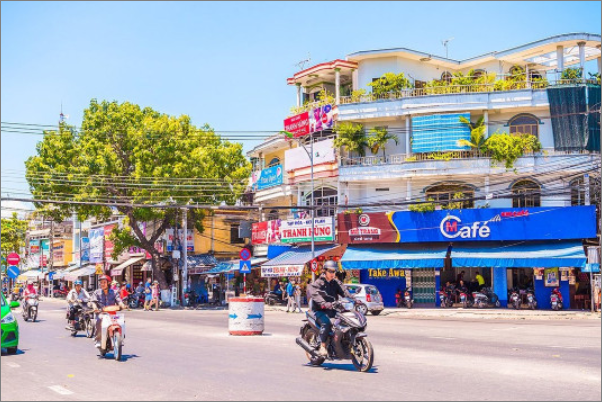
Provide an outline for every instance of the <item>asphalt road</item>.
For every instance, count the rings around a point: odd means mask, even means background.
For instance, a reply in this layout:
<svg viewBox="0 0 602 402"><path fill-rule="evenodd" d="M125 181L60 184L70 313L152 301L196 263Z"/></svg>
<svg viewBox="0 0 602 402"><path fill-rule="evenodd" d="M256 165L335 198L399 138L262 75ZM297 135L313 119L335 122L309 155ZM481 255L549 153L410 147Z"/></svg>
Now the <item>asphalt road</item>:
<svg viewBox="0 0 602 402"><path fill-rule="evenodd" d="M370 373L357 373L350 362L328 362L322 367L308 367L304 352L295 343L302 316L275 311L266 313L266 333L261 337L232 337L227 334L227 312L168 310L158 312L126 311L125 362L99 358L92 342L81 335L74 340L65 329L64 306L53 301L44 301L38 323L25 323L18 317L21 331L20 352L14 356L1 355L1 400L354 400L601 400L601 329L599 320L553 320L539 321L517 320L411 319L389 316L369 317L368 333L376 353L375 366Z"/></svg>

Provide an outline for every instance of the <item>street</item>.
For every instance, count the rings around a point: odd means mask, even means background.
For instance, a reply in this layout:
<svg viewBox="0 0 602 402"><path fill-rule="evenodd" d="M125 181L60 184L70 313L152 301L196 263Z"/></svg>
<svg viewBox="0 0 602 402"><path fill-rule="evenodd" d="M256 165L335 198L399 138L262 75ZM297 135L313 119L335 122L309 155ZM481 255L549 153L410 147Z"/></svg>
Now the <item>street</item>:
<svg viewBox="0 0 602 402"><path fill-rule="evenodd" d="M294 343L303 315L271 311L266 312L266 332L262 337L230 337L227 332L228 312L223 310L163 310L159 312L126 311L126 336L123 362L99 358L91 341L81 334L74 340L65 329L65 304L57 301L43 300L38 323L25 323L16 309L21 334L19 355L11 356L2 353L1 400L380 400L601 400L601 329L599 320L478 320L456 319L410 319L393 316L369 316L368 334L375 349L375 365L370 373L357 373L350 362L328 362L322 367L308 367L304 352Z"/></svg>

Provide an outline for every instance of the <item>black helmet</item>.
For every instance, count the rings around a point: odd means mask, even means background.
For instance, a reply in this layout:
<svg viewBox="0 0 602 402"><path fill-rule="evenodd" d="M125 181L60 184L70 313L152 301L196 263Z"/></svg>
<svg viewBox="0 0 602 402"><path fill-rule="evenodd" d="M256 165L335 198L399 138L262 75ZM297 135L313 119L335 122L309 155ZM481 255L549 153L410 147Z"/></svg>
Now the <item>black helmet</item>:
<svg viewBox="0 0 602 402"><path fill-rule="evenodd" d="M338 265L335 261L331 260L329 260L325 262L323 267L325 271L331 269L336 271L337 269L338 271Z"/></svg>

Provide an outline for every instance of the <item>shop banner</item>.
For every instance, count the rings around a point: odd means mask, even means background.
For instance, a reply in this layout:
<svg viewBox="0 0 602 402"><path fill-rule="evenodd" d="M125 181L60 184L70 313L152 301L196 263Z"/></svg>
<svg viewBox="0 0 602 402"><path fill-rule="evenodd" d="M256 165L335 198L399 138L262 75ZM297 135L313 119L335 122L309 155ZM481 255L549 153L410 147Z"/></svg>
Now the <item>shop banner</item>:
<svg viewBox="0 0 602 402"><path fill-rule="evenodd" d="M261 266L261 276L269 278L270 277L277 277L300 276L303 274L304 269L304 265L284 265L280 266Z"/></svg>
<svg viewBox="0 0 602 402"><path fill-rule="evenodd" d="M262 170L256 184L257 190L261 190L280 185L283 183L283 172L282 165L278 165L268 168Z"/></svg>
<svg viewBox="0 0 602 402"><path fill-rule="evenodd" d="M40 240L30 240L29 244L30 254L39 254L40 252Z"/></svg>
<svg viewBox="0 0 602 402"><path fill-rule="evenodd" d="M27 257L27 268L38 268L40 265L40 240L29 240L29 253Z"/></svg>
<svg viewBox="0 0 602 402"><path fill-rule="evenodd" d="M90 262L90 242L88 237L82 237L81 240L81 261L82 265L86 264Z"/></svg>
<svg viewBox="0 0 602 402"><path fill-rule="evenodd" d="M293 134L295 139L306 135L310 133L309 129L310 121L309 116L309 112L306 112L290 117L284 120L284 130L289 132Z"/></svg>
<svg viewBox="0 0 602 402"><path fill-rule="evenodd" d="M311 133L323 130L329 130L333 129L334 123L334 111L332 105L328 105L330 104L313 109L310 115L309 129Z"/></svg>
<svg viewBox="0 0 602 402"><path fill-rule="evenodd" d="M506 208L474 209L425 212L394 212L374 214L339 214L339 242L343 244L376 243L409 243L438 242L530 240L560 240L596 238L596 229L595 206L572 207ZM576 224L566 224L571 221Z"/></svg>
<svg viewBox="0 0 602 402"><path fill-rule="evenodd" d="M291 243L310 242L312 237L312 219L300 219L298 220L290 220L282 221L280 229L281 243ZM326 217L322 218L314 218L314 241L318 242L327 241L334 241L334 226L333 217Z"/></svg>
<svg viewBox="0 0 602 402"><path fill-rule="evenodd" d="M115 224L111 225L108 225L104 227L104 249L106 261L113 261L112 254L114 250L114 243L110 240L109 239L112 233L112 232L116 226Z"/></svg>
<svg viewBox="0 0 602 402"><path fill-rule="evenodd" d="M302 146L285 151L285 171L289 172L295 170L310 167L311 165L311 161L307 152ZM314 148L313 152L314 166L327 163L332 163L336 162L336 159L334 147L334 139L328 139L326 140L314 143ZM310 151L309 146L307 146L307 151Z"/></svg>
<svg viewBox="0 0 602 402"><path fill-rule="evenodd" d="M89 232L89 238L90 248L89 255L90 253L89 262L92 263L103 263L104 245L104 228L98 228L96 229L91 229Z"/></svg>
<svg viewBox="0 0 602 402"><path fill-rule="evenodd" d="M64 240L60 240L58 241L54 241L53 250L53 266L61 266L65 265L65 260L64 262L65 257L64 253L65 245Z"/></svg>
<svg viewBox="0 0 602 402"><path fill-rule="evenodd" d="M166 229L164 237L166 241L166 246L167 252L171 253L175 247L175 229ZM187 230L187 252L194 252L194 235L193 230ZM180 242L180 248L183 244L184 236L184 229L178 229L178 238Z"/></svg>
<svg viewBox="0 0 602 402"><path fill-rule="evenodd" d="M253 245L260 245L276 243L280 243L280 230L281 220L272 220L252 224L252 237L251 237Z"/></svg>
<svg viewBox="0 0 602 402"><path fill-rule="evenodd" d="M42 267L47 267L50 256L50 240L48 239L42 239L41 242L42 263Z"/></svg>

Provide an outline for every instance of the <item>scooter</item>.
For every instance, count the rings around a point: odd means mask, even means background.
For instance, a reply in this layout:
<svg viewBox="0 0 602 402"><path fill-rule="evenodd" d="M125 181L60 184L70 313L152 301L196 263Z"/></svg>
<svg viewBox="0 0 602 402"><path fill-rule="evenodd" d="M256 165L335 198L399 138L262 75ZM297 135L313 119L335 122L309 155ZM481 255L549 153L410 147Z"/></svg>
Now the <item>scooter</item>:
<svg viewBox="0 0 602 402"><path fill-rule="evenodd" d="M70 329L72 337L75 337L79 331L86 330L86 338L92 338L95 334L95 317L93 311L92 311L84 306L81 301L78 300L73 307L74 311L75 320L70 321L71 327Z"/></svg>
<svg viewBox="0 0 602 402"><path fill-rule="evenodd" d="M66 289L60 290L62 289L58 288L53 290L52 292L53 298L66 298L67 294L68 296L69 291Z"/></svg>
<svg viewBox="0 0 602 402"><path fill-rule="evenodd" d="M145 297L144 293L131 293L133 294L129 294L127 298L124 302L131 309L135 309L139 307L144 305Z"/></svg>
<svg viewBox="0 0 602 402"><path fill-rule="evenodd" d="M513 307L514 309L518 310L521 308L522 300L519 290L515 287L511 292L508 301L509 301L508 305L508 309L509 308Z"/></svg>
<svg viewBox="0 0 602 402"><path fill-rule="evenodd" d="M468 308L472 306L472 302L471 302L469 297L469 293L461 290L457 290L457 291L459 294L461 303L463 308Z"/></svg>
<svg viewBox="0 0 602 402"><path fill-rule="evenodd" d="M478 292L473 292L473 306L477 308L492 307L500 307L501 303L500 304L499 297L493 292L492 292L490 288L484 288Z"/></svg>
<svg viewBox="0 0 602 402"><path fill-rule="evenodd" d="M308 359L311 365L316 366L322 365L326 359L335 360L351 359L353 365L359 372L366 372L370 370L374 361L374 350L365 332L367 325L367 321L364 315L345 306L354 304L348 301L332 303L336 314L334 319L332 331L329 335L327 346L328 356L323 356L318 353L320 346L320 326L316 321L315 312L307 310L305 323L300 330L300 337L296 337L296 343L305 350Z"/></svg>
<svg viewBox="0 0 602 402"><path fill-rule="evenodd" d="M280 305L287 305L287 301L282 298L280 294L271 291L265 296L264 300L265 304L267 304L271 306L279 304Z"/></svg>
<svg viewBox="0 0 602 402"><path fill-rule="evenodd" d="M528 288L526 292L527 292L527 300L529 309L534 310L537 308L537 302L534 295L533 289Z"/></svg>
<svg viewBox="0 0 602 402"><path fill-rule="evenodd" d="M439 290L440 306L442 308L449 308L453 306L453 302L451 299L451 292L446 290L441 290L440 292Z"/></svg>
<svg viewBox="0 0 602 402"><path fill-rule="evenodd" d="M37 320L39 300L40 301L39 295L35 295L31 294L26 296L23 303L22 314L24 320L26 321L30 320L33 322Z"/></svg>
<svg viewBox="0 0 602 402"><path fill-rule="evenodd" d="M190 291L185 292L184 296L185 298L185 305L190 307L195 309L198 305L198 301L199 297L197 293L193 290L188 290Z"/></svg>
<svg viewBox="0 0 602 402"><path fill-rule="evenodd" d="M122 349L124 345L125 333L125 318L123 312L120 312L120 306L108 306L110 307L105 307L98 313L101 320L101 338L99 352L101 357L105 357L108 351L112 351L115 360L120 361L122 357Z"/></svg>
<svg viewBox="0 0 602 402"><path fill-rule="evenodd" d="M414 301L412 298L412 289L411 287L406 289L403 292L401 291L396 294L396 304L397 308L404 306L410 310L413 306Z"/></svg>
<svg viewBox="0 0 602 402"><path fill-rule="evenodd" d="M562 295L558 288L554 288L550 296L550 303L553 310L556 311L561 310L563 307L563 300Z"/></svg>

